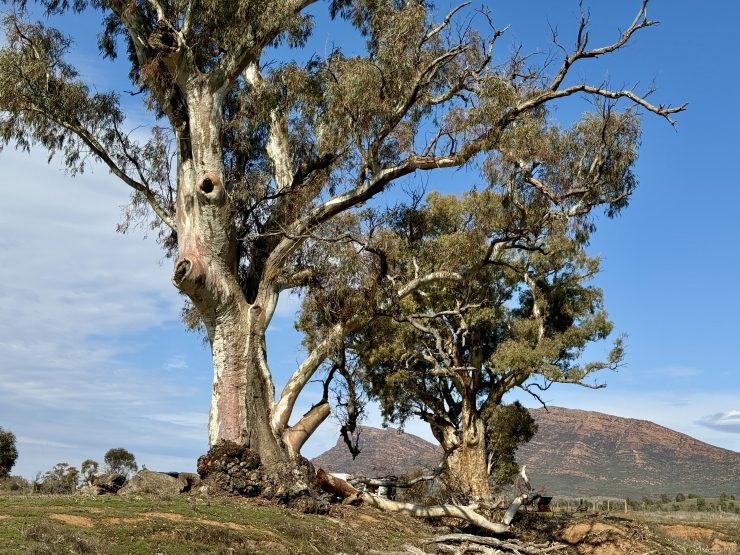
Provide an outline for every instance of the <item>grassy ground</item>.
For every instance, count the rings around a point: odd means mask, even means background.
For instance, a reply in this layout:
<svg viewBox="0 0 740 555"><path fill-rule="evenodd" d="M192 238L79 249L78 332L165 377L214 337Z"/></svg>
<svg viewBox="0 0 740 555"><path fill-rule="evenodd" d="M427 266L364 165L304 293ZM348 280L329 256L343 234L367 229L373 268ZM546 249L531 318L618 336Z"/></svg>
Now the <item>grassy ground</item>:
<svg viewBox="0 0 740 555"><path fill-rule="evenodd" d="M715 513L679 512L669 513L661 512L649 513L638 512L629 514L634 521L644 523L655 533L653 539L661 548L661 553L684 555L719 554L726 554L733 555L740 554L740 515Z"/></svg>
<svg viewBox="0 0 740 555"><path fill-rule="evenodd" d="M301 515L266 503L228 499L207 500L183 495L167 499L154 498L0 495L0 554L26 553L40 555L192 554L199 553L228 554L383 554L404 551L403 545L416 545L431 553L435 549L424 541L432 536L452 531L446 526L434 527L421 520L366 508L334 506L329 516ZM602 514L526 513L515 523L515 536L523 540L537 542L556 540L568 546L559 555L615 555L641 553L656 555L735 555L740 553L740 516L704 513L640 513L606 515Z"/></svg>
<svg viewBox="0 0 740 555"><path fill-rule="evenodd" d="M540 540L544 538L555 539L568 545L566 553L576 555L616 555L629 554L672 555L740 555L740 516L716 513L712 513L620 512L610 514L600 513L558 513L524 514L522 519L516 523L519 537Z"/></svg>
<svg viewBox="0 0 740 555"><path fill-rule="evenodd" d="M169 500L140 498L59 496L0 496L0 554L28 553L40 555L75 554L160 554L165 555L201 553L228 554L273 553L277 554L356 553L386 553L399 550L404 544L413 543L430 534L430 529L420 521L346 507L337 507L330 516L300 515L274 506L229 500L208 501L184 496Z"/></svg>

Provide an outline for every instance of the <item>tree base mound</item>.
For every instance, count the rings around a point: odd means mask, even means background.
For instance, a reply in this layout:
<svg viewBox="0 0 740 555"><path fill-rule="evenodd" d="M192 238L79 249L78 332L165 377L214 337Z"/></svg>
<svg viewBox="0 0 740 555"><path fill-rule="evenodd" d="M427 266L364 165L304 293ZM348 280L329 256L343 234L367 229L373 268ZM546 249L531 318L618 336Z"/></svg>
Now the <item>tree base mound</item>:
<svg viewBox="0 0 740 555"><path fill-rule="evenodd" d="M258 497L275 501L280 504L305 513L325 514L329 511L328 500L320 495L314 467L307 459L301 457L267 465L262 463L260 456L256 452L234 442L221 441L209 449L208 453L198 458L197 471L203 481L201 486L210 492L214 490L245 497Z"/></svg>

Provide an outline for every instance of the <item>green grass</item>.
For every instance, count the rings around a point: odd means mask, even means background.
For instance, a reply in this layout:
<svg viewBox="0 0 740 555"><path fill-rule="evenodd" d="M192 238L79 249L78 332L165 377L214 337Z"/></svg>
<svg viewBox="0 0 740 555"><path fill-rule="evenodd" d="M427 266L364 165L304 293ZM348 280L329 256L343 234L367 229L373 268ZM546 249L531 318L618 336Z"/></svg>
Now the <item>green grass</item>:
<svg viewBox="0 0 740 555"><path fill-rule="evenodd" d="M102 496L98 497L23 495L0 496L0 554L63 555L124 555L147 554L178 555L201 554L326 554L339 552L353 554L402 552L406 543L423 547L425 538L450 531L443 526L435 529L422 520L363 507L333 506L329 516L303 515L263 502L223 498L205 499L186 495L169 498ZM514 526L514 535L523 540L539 542L557 538L562 530L581 521L599 521L619 527L629 536L649 547L655 555L709 555L713 537L740 544L740 516L714 513L662 512L607 516L594 514L538 513L523 513ZM667 534L664 527L678 524L716 531L709 541L697 541Z"/></svg>
<svg viewBox="0 0 740 555"><path fill-rule="evenodd" d="M429 528L419 521L372 513L373 524L357 517L363 516L367 519L368 511L345 507L337 508L332 516L302 515L273 506L221 499L210 501L184 496L173 499L131 498L104 496L91 498L72 496L0 496L0 554L25 553L43 555L73 554L88 555L148 554L181 555L200 553L235 554L283 553L287 554L346 553L365 553L372 549L380 552L398 550L403 544L418 542L430 534Z"/></svg>

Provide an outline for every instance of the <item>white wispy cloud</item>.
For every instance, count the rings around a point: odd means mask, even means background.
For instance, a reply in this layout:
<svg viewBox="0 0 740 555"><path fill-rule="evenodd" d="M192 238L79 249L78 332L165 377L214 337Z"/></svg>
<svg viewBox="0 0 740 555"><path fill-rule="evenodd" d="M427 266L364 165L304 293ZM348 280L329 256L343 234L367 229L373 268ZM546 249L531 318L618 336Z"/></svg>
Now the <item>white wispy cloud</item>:
<svg viewBox="0 0 740 555"><path fill-rule="evenodd" d="M693 378L702 375L702 370L693 367L683 366L665 366L657 369L655 373L665 377L681 379L682 378Z"/></svg>
<svg viewBox="0 0 740 555"><path fill-rule="evenodd" d="M183 370L189 368L188 363L183 356L177 355L166 362L165 367L168 370Z"/></svg>
<svg viewBox="0 0 740 555"><path fill-rule="evenodd" d="M25 445L30 445L46 447L66 449L76 449L80 446L57 442L44 439L33 438L24 436L20 436L16 438L18 444L22 446Z"/></svg>
<svg viewBox="0 0 740 555"><path fill-rule="evenodd" d="M723 432L736 433L740 434L740 410L729 410L731 411L717 413L705 416L697 421L699 424L706 427Z"/></svg>
<svg viewBox="0 0 740 555"><path fill-rule="evenodd" d="M159 345L161 363L139 353L143 346L129 340L130 335L156 333L176 325L181 301L170 282L170 263L162 264L162 253L152 240L144 241L137 235L123 236L115 232L121 205L127 204L129 190L100 167L73 180L39 153L27 154L6 150L2 154L0 227L0 425L15 432L19 440L19 461L14 471L29 477L61 460L75 464L88 457L99 460L108 448L121 445L137 453L137 447L155 460L159 456L187 458L193 465L196 455L205 451L208 389L192 376L183 377L189 366L178 345Z"/></svg>

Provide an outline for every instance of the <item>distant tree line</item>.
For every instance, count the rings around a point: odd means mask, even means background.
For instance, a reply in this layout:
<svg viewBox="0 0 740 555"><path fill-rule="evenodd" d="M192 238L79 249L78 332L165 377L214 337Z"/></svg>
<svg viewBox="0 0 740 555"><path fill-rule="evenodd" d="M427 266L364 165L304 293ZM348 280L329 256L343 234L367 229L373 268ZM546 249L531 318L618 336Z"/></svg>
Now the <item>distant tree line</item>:
<svg viewBox="0 0 740 555"><path fill-rule="evenodd" d="M44 473L38 472L34 480L30 482L19 476L10 476L10 470L14 465L18 456L15 437L13 433L0 427L0 492L18 492L25 493L30 492L48 494L67 494L74 493L81 484L92 483L93 479L98 475L100 466L96 460L88 459L82 462L79 469L65 462L60 462ZM111 448L105 454L103 460L103 474L121 474L128 478L130 474L137 471L138 467L134 454L123 448Z"/></svg>
<svg viewBox="0 0 740 555"><path fill-rule="evenodd" d="M627 498L627 503L631 510L657 511L724 512L740 514L740 503L736 499L736 495L723 492L717 497L708 497L693 493L677 493L674 497L664 493L656 496L643 496L640 500Z"/></svg>

